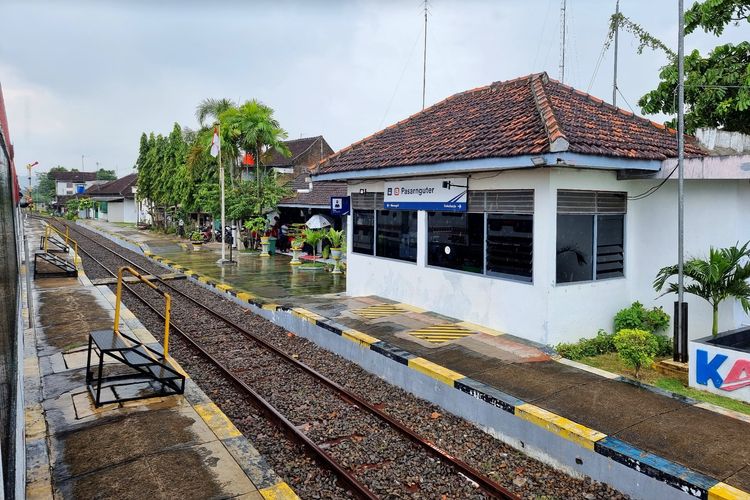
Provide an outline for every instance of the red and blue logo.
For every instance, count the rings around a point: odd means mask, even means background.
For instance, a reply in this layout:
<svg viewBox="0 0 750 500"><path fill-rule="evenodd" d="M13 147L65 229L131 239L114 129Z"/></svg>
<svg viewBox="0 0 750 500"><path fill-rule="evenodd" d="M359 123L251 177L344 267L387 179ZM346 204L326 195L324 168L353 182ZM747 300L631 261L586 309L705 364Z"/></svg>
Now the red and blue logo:
<svg viewBox="0 0 750 500"><path fill-rule="evenodd" d="M702 349L696 349L696 383L702 385L708 386L709 379L716 388L726 391L733 391L750 386L750 359L735 359L726 375L722 376L719 371L720 369L729 358L729 356L718 353L708 360L709 353Z"/></svg>

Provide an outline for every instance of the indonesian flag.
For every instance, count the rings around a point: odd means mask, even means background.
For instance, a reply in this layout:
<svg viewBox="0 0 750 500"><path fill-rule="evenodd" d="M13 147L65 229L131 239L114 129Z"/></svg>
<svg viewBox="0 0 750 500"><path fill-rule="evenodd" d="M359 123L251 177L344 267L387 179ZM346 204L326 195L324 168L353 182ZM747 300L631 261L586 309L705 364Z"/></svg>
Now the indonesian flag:
<svg viewBox="0 0 750 500"><path fill-rule="evenodd" d="M216 157L218 156L220 149L220 139L219 137L217 128L215 126L210 151L211 156Z"/></svg>

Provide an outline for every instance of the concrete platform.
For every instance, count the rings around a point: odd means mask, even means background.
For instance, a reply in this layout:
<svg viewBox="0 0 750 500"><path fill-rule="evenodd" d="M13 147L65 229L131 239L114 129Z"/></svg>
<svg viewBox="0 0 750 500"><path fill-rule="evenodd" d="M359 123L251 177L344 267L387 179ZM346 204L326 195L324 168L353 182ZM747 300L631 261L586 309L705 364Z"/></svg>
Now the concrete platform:
<svg viewBox="0 0 750 500"><path fill-rule="evenodd" d="M88 332L112 327L115 296L106 286L94 286L82 272L78 278L40 279L33 282L35 325L25 330L25 359L27 498L180 498L185 499L230 498L254 499L269 498L296 498L292 490L278 477L254 448L209 398L188 377L185 394L95 407L85 384L86 353ZM149 344L156 344L155 339L124 305L120 330ZM108 369L123 368L112 360ZM31 241L38 241L38 236L32 236ZM31 222L37 232L37 222Z"/></svg>
<svg viewBox="0 0 750 500"><path fill-rule="evenodd" d="M194 270L180 265L190 279L355 362L394 383L475 422L520 448L533 446L533 452L573 473L585 473L638 497L677 497L684 495L702 498L750 499L750 418L631 382L619 376L559 359L547 348L509 334L378 297L347 297L339 294L306 296L264 297L239 284L231 283L215 269ZM169 268L175 262L146 250L145 254Z"/></svg>

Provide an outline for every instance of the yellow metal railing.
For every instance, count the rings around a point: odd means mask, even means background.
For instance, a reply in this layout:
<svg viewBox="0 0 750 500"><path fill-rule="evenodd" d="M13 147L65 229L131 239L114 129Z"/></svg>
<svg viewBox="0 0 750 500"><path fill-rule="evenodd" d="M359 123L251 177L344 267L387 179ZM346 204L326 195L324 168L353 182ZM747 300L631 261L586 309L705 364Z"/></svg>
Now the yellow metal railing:
<svg viewBox="0 0 750 500"><path fill-rule="evenodd" d="M165 298L165 314L163 349L165 360L168 356L170 319L171 305L171 295L157 288L152 282L129 266L119 267L116 295L114 326L114 332L119 334L119 324L122 292L123 274L126 271L135 277Z"/></svg>
<svg viewBox="0 0 750 500"><path fill-rule="evenodd" d="M77 266L78 264L78 246L77 242L70 237L69 233L69 229L66 225L64 235L60 230L49 224L46 227L45 232L43 248L44 252L48 252L48 240L54 233L61 237L64 241L66 246L69 248L71 247L71 242L74 249L74 265Z"/></svg>

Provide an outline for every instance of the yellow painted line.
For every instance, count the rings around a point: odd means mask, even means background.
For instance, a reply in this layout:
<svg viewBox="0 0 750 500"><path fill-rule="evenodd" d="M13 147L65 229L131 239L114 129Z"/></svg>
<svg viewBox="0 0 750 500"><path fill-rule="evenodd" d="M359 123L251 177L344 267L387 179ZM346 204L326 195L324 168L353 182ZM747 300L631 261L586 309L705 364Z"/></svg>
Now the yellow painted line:
<svg viewBox="0 0 750 500"><path fill-rule="evenodd" d="M533 423L561 437L593 451L595 442L596 442L606 437L606 435L553 413L531 404L525 403L515 407L515 416Z"/></svg>
<svg viewBox="0 0 750 500"><path fill-rule="evenodd" d="M198 278L199 281L206 284L210 281L209 277L208 277L204 275L199 275Z"/></svg>
<svg viewBox="0 0 750 500"><path fill-rule="evenodd" d="M233 287L229 285L221 283L216 285L216 288L226 292L227 291L232 289Z"/></svg>
<svg viewBox="0 0 750 500"><path fill-rule="evenodd" d="M278 304L272 303L266 303L262 305L262 309L273 311L278 310L276 309L280 306Z"/></svg>
<svg viewBox="0 0 750 500"><path fill-rule="evenodd" d="M746 492L722 482L719 482L708 490L708 500L750 500L750 493Z"/></svg>
<svg viewBox="0 0 750 500"><path fill-rule="evenodd" d="M382 304L378 305L374 305L359 309L353 310L351 311L355 314L368 319L376 319L393 315L402 314L407 311L398 304Z"/></svg>
<svg viewBox="0 0 750 500"><path fill-rule="evenodd" d="M175 264L171 266L174 267L172 268L179 270L180 270L184 269L183 265Z"/></svg>
<svg viewBox="0 0 750 500"><path fill-rule="evenodd" d="M188 269L184 269L183 273L187 275L188 276L192 276L198 274L198 273L192 270Z"/></svg>
<svg viewBox="0 0 750 500"><path fill-rule="evenodd" d="M453 386L454 381L465 378L465 376L459 373L446 368L421 357L417 357L408 360L408 366L413 369L429 376L437 380L450 386Z"/></svg>
<svg viewBox="0 0 750 500"><path fill-rule="evenodd" d="M420 329L407 332L409 335L434 343L440 343L452 340L455 340L474 334L475 332L456 325L457 324L441 324L439 325L434 325Z"/></svg>
<svg viewBox="0 0 750 500"><path fill-rule="evenodd" d="M342 332L342 337L346 339L360 344L365 347L380 341L380 340L374 337L362 332L355 330L351 329Z"/></svg>
<svg viewBox="0 0 750 500"><path fill-rule="evenodd" d="M311 323L315 324L317 320L325 319L324 317L303 308L292 308L292 314L298 317L300 317Z"/></svg>
<svg viewBox="0 0 750 500"><path fill-rule="evenodd" d="M483 333L494 336L506 335L504 334L506 333L496 330L480 325L465 321L461 322L455 324L462 327L467 329Z"/></svg>
<svg viewBox="0 0 750 500"><path fill-rule="evenodd" d="M407 311L412 312L418 313L422 313L426 312L426 310L409 304L403 303L399 303L398 306Z"/></svg>
<svg viewBox="0 0 750 500"><path fill-rule="evenodd" d="M241 436L242 434L234 425L230 420L218 407L215 403L211 402L195 405L194 408L199 415L220 440L228 439Z"/></svg>
<svg viewBox="0 0 750 500"><path fill-rule="evenodd" d="M258 490L259 492L265 500L295 500L299 498L290 486L285 482L279 482L272 486Z"/></svg>
<svg viewBox="0 0 750 500"><path fill-rule="evenodd" d="M243 301L248 302L253 298L255 298L255 295L245 292L239 292L241 293L237 293L237 298L238 298Z"/></svg>

